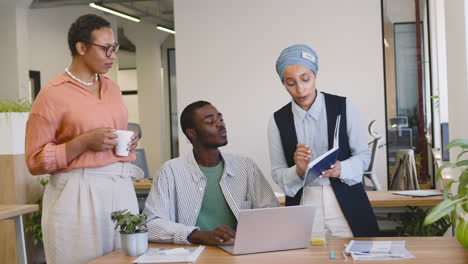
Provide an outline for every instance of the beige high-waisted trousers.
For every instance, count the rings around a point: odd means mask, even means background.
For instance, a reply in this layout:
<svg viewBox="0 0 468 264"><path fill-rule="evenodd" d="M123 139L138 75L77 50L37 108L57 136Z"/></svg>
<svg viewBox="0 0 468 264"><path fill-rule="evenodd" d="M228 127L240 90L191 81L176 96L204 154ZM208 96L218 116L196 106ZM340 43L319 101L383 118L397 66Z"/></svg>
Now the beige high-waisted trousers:
<svg viewBox="0 0 468 264"><path fill-rule="evenodd" d="M136 196L131 177L142 170L127 162L118 162L113 164L98 168L90 168L76 169L68 172L51 175L50 181L45 190L43 204L42 226L46 263L51 264L60 264L87 263L91 260L109 253L120 247L120 237L118 232L114 230L114 224L111 219L111 212L118 210L127 209L133 213L138 213L138 206Z"/></svg>
<svg viewBox="0 0 468 264"><path fill-rule="evenodd" d="M352 232L347 222L339 205L331 185L327 185L323 186L311 186L304 188L303 195L302 204L316 205L316 209L314 221L312 230L312 234L323 234L326 229L330 230L332 236L339 237L353 237Z"/></svg>

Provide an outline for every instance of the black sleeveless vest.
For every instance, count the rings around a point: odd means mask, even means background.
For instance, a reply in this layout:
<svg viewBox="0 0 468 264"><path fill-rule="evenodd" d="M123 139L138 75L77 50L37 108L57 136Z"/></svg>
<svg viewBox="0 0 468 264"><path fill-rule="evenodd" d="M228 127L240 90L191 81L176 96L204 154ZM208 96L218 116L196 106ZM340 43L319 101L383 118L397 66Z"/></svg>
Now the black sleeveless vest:
<svg viewBox="0 0 468 264"><path fill-rule="evenodd" d="M329 178L337 200L350 227L355 237L371 237L378 236L379 230L375 216L362 183L349 186L337 178ZM341 114L339 137L339 153L338 160L342 161L348 159L351 155L347 131L346 98L334 95L323 93L324 94L327 117L328 145L330 150L333 146L333 137L335 126L337 116ZM279 131L284 153L288 166L291 167L295 165L294 158L294 153L298 142L295 127L291 103L289 103L274 113L274 118ZM301 188L294 197L286 196L286 206L300 205L303 190Z"/></svg>

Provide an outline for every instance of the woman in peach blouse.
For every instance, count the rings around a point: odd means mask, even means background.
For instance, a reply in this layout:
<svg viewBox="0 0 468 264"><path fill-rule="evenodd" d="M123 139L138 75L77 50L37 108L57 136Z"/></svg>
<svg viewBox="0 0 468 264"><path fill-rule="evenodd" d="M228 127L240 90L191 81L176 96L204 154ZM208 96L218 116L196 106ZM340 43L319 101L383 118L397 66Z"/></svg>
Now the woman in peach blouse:
<svg viewBox="0 0 468 264"><path fill-rule="evenodd" d="M96 15L83 15L72 24L68 33L68 44L73 58L69 69L65 69L65 73L55 76L40 92L33 105L27 125L26 138L26 162L31 173L35 175L52 174L44 195L42 225L45 252L47 264L62 263L84 263L108 253L120 247L120 240L111 220L111 211L128 209L134 213L139 212L131 177L142 171L129 163L135 159L134 152L139 139L134 135L129 145L130 156L118 156L113 153L117 137L114 131L118 129L127 130L128 115L122 99L120 88L112 81L103 75L112 67L119 45L115 42L113 32L108 21Z"/></svg>

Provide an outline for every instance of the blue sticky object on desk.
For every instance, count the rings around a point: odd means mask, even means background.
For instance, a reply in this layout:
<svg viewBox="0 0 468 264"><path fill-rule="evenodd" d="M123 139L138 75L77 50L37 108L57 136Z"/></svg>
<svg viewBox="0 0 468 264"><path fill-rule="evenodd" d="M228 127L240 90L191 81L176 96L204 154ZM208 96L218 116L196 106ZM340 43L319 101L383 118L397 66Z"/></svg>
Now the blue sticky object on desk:
<svg viewBox="0 0 468 264"><path fill-rule="evenodd" d="M330 259L336 259L334 250L331 250L330 255Z"/></svg>

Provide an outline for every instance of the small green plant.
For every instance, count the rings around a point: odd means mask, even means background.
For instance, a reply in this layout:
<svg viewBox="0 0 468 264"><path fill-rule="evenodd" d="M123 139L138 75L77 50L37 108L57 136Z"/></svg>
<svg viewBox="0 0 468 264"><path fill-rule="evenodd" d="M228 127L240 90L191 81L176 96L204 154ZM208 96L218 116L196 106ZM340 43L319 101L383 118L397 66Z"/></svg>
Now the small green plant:
<svg viewBox="0 0 468 264"><path fill-rule="evenodd" d="M448 216L454 228L457 227L456 232L456 236L460 243L466 248L468 248L468 218L467 220L468 212L468 159L461 159L468 151L468 139L455 139L446 146L446 149L456 148L460 148L461 152L457 157L455 163L446 163L440 167L435 178L440 179L442 171L447 168L452 168L456 170L460 173L458 181L454 179L448 182L444 188L443 193L445 200L434 207L425 218L424 225L428 225L433 223L443 217ZM449 191L454 183L458 183L458 192L454 195L450 195Z"/></svg>
<svg viewBox="0 0 468 264"><path fill-rule="evenodd" d="M41 225L42 211L43 199L41 194L41 198L34 202L36 204L39 206L39 210L34 212L29 215L29 220L30 224L25 228L25 232L27 233L31 233L33 240L34 245L36 246L41 243L43 242L42 230ZM49 181L48 179L40 179L40 183L44 190Z"/></svg>
<svg viewBox="0 0 468 264"><path fill-rule="evenodd" d="M408 211L402 214L398 214L398 218L394 219L402 225L396 227L397 235L402 237L423 236L443 236L450 226L450 222L448 217L443 217L438 220L430 225L424 226L422 224L427 214L428 209L424 210L419 207L415 207L407 206Z"/></svg>
<svg viewBox="0 0 468 264"><path fill-rule="evenodd" d="M17 101L9 100L0 100L0 112L29 112L31 108L31 104L28 100L22 99L18 99Z"/></svg>
<svg viewBox="0 0 468 264"><path fill-rule="evenodd" d="M125 209L125 210L116 211L111 213L111 218L115 223L116 221L115 230L120 230L120 233L129 234L138 233L142 233L147 232L147 225L146 227L147 220L146 215L140 214L133 214Z"/></svg>

